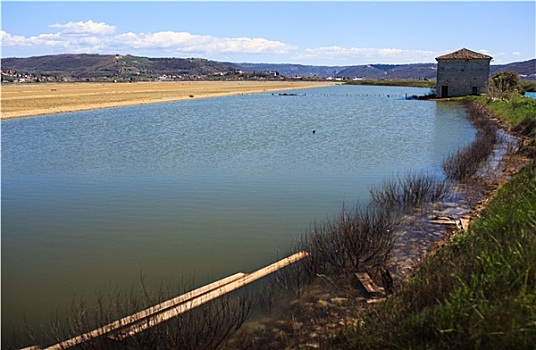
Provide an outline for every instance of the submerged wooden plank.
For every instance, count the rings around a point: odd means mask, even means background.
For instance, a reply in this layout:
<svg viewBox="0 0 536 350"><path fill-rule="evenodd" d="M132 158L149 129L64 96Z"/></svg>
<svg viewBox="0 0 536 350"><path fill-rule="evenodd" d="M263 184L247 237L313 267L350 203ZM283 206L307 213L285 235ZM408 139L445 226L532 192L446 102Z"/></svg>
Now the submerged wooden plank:
<svg viewBox="0 0 536 350"><path fill-rule="evenodd" d="M125 337L130 336L169 320L181 314L219 297L242 287L270 274L303 258L309 255L307 252L299 252L259 270L245 276L235 281L225 285L208 293L176 306L170 309L152 316L123 329L122 328L120 337Z"/></svg>
<svg viewBox="0 0 536 350"><path fill-rule="evenodd" d="M123 318L114 322L92 331L70 339L47 348L47 350L65 349L76 345L95 337L101 336L129 325L159 312L200 296L213 290L244 277L246 273L238 273L233 275L212 283L189 292L129 316Z"/></svg>

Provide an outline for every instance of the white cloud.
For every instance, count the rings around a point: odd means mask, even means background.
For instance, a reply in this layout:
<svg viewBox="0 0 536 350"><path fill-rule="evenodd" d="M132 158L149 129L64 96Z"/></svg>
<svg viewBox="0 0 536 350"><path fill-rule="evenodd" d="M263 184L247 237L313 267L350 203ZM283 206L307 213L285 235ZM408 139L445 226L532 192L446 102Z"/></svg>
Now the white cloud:
<svg viewBox="0 0 536 350"><path fill-rule="evenodd" d="M63 24L53 24L48 27L61 29L62 33L69 34L104 35L115 33L116 27L102 22L97 23L91 20L84 22L81 21L77 22L70 22Z"/></svg>
<svg viewBox="0 0 536 350"><path fill-rule="evenodd" d="M409 50L394 48L347 48L335 46L323 47L306 49L295 55L295 58L307 62L334 62L332 64L353 64L376 63L413 63L434 62L434 58L439 55L437 52L420 50Z"/></svg>
<svg viewBox="0 0 536 350"><path fill-rule="evenodd" d="M147 33L129 33L118 35L113 38L113 43L126 48L130 47L140 49L152 49L156 50L161 49L172 50L177 52L217 53L273 53L282 54L287 53L293 49L293 47L278 41L272 41L261 38L224 38L209 36L194 35L187 32L179 32L165 31L167 32Z"/></svg>
<svg viewBox="0 0 536 350"><path fill-rule="evenodd" d="M105 53L122 51L126 53L137 54L145 54L149 52L159 55L174 55L178 56L194 54L198 55L237 54L273 54L277 55L286 54L295 49L294 47L279 41L268 40L263 38L253 38L243 37L233 38L199 35L183 32L164 31L153 33L127 33L115 34L117 27L105 23L89 20L84 22L70 22L62 24L53 24L48 27L59 29L57 33L47 34L41 34L29 37L14 35L2 31L2 46L16 48L28 48L44 54L55 53L85 52L92 53L98 52Z"/></svg>
<svg viewBox="0 0 536 350"><path fill-rule="evenodd" d="M27 37L22 36L12 35L4 31L0 31L1 35L2 46L7 47L67 47L68 43L58 34L41 34L37 36Z"/></svg>
<svg viewBox="0 0 536 350"><path fill-rule="evenodd" d="M221 52L240 52L259 53L268 52L278 54L285 54L290 52L295 49L295 47L278 41L273 41L261 38L246 38L225 38L220 41L216 41L214 47L216 49L221 48Z"/></svg>
<svg viewBox="0 0 536 350"><path fill-rule="evenodd" d="M165 31L150 33L139 33L133 32L117 33L114 25L89 20L85 21L52 24L48 27L57 29L55 33L40 34L32 36L14 35L0 30L2 45L8 52L29 52L33 55L61 53L121 53L138 55L188 57L203 57L208 59L244 62L248 60L252 61L295 63L319 65L353 65L377 63L391 64L436 62L434 58L448 51L439 51L415 50L389 47L383 48L370 48L331 46L301 48L279 41L262 38L242 37L220 37L208 35L198 35L187 32ZM521 52L513 52L510 57L522 57ZM504 53L490 54L499 60ZM489 54L488 50L482 49L478 51Z"/></svg>
<svg viewBox="0 0 536 350"><path fill-rule="evenodd" d="M26 41L24 36L20 36L12 35L2 30L0 30L0 35L2 46L9 47L21 46L25 46L25 41Z"/></svg>

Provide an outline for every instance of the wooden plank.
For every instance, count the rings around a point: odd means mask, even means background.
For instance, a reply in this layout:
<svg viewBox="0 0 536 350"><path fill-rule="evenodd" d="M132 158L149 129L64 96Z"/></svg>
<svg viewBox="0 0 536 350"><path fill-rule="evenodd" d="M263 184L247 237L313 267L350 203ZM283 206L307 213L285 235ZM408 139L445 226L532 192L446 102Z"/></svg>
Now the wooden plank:
<svg viewBox="0 0 536 350"><path fill-rule="evenodd" d="M430 220L431 223L435 224L446 225L457 226L457 220L449 216L436 216L431 219Z"/></svg>
<svg viewBox="0 0 536 350"><path fill-rule="evenodd" d="M369 295L381 293L383 288L378 287L370 277L367 273L355 273L355 275L358 281Z"/></svg>
<svg viewBox="0 0 536 350"><path fill-rule="evenodd" d="M235 290L293 263L309 255L307 252L299 252L250 274L238 273L172 299L116 321L103 327L70 339L46 348L46 350L56 350L65 349L82 343L90 339L100 336L122 329L119 337L132 335L166 321L196 307L225 294Z"/></svg>
<svg viewBox="0 0 536 350"><path fill-rule="evenodd" d="M470 225L471 219L470 217L462 217L460 220L462 230L466 231L468 230Z"/></svg>
<svg viewBox="0 0 536 350"><path fill-rule="evenodd" d="M172 308L163 312L152 316L128 327L122 330L120 337L128 337L178 316L179 315L212 300L242 287L268 275L305 257L310 254L306 252L298 252L288 257L234 281L208 293Z"/></svg>
<svg viewBox="0 0 536 350"><path fill-rule="evenodd" d="M46 350L55 350L68 348L81 343L89 339L104 335L145 318L166 309L195 298L244 277L246 273L238 273L233 275L212 283L189 292L172 299L159 304L121 319L97 329L46 348Z"/></svg>
<svg viewBox="0 0 536 350"><path fill-rule="evenodd" d="M375 299L369 299L367 300L367 304L375 304L384 302L387 299L385 298L379 298Z"/></svg>

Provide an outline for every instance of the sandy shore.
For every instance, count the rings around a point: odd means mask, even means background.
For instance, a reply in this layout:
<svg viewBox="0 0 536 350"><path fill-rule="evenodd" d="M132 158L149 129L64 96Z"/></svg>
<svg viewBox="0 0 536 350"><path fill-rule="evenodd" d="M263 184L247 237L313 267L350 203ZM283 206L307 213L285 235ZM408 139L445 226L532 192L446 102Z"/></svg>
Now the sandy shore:
<svg viewBox="0 0 536 350"><path fill-rule="evenodd" d="M150 82L128 83L87 83L3 84L1 92L1 118L5 119L77 111L134 105L231 95L316 87L331 85L334 83L322 82L262 82L240 81L219 82L197 81L188 81L186 82Z"/></svg>

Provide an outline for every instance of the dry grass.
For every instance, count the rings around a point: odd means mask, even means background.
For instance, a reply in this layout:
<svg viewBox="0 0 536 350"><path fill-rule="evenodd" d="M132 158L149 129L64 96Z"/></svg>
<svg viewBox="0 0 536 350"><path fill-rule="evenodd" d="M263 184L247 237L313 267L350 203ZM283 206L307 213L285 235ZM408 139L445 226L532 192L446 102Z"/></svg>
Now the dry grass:
<svg viewBox="0 0 536 350"><path fill-rule="evenodd" d="M43 84L6 84L2 85L1 97L2 119L51 114L85 110L164 102L197 98L213 97L230 95L326 86L333 83L303 82L266 82L238 81L219 82L197 81L188 81L184 82L151 82L129 83L65 83Z"/></svg>

